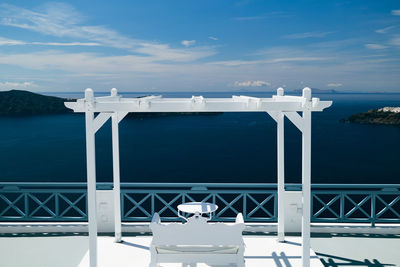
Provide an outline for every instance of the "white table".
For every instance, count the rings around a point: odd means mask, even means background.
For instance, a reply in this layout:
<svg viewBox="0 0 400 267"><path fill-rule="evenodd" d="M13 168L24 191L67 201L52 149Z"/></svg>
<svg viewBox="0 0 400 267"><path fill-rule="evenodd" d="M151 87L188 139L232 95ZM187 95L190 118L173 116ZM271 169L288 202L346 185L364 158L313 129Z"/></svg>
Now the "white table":
<svg viewBox="0 0 400 267"><path fill-rule="evenodd" d="M179 217L185 219L187 222L187 218L182 215L181 216L181 212L189 213L190 214L194 214L194 216L200 216L203 214L208 214L209 216L208 220L211 220L212 216L212 213L216 211L218 207L216 204L204 202L187 202L189 203L185 203L178 205L178 215Z"/></svg>

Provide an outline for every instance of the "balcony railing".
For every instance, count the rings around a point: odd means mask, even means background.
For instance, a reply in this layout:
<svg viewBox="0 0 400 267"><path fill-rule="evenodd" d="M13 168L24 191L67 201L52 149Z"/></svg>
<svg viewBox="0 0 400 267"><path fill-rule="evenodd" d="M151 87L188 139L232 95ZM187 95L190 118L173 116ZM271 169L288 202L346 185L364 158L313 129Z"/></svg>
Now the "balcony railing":
<svg viewBox="0 0 400 267"><path fill-rule="evenodd" d="M121 207L122 221L129 222L149 222L156 211L166 221L176 221L180 220L177 215L177 205L191 201L205 201L217 204L219 208L213 217L214 221L233 221L237 213L242 212L246 222L277 222L277 197L276 184L187 184L165 183L121 183ZM400 223L400 185L375 185L313 184L312 189L312 201L311 218L312 222L351 223L364 222L373 224L378 223ZM46 222L64 221L79 222L87 221L87 195L85 183L0 183L0 222L31 222L35 221ZM286 191L301 191L301 185L295 184L287 184ZM112 183L97 183L98 190L112 189Z"/></svg>

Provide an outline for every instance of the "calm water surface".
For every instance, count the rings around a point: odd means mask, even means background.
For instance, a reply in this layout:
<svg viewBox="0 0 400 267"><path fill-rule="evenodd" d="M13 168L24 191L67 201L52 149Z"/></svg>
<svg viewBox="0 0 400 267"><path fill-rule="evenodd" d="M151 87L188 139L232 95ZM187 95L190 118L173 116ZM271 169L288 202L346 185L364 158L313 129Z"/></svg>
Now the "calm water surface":
<svg viewBox="0 0 400 267"><path fill-rule="evenodd" d="M121 182L276 182L276 123L264 113L225 113L217 115L152 117L143 119L125 119L120 124L120 142ZM352 114L386 106L400 106L400 94L325 94L317 96L324 100L334 100L334 105L323 112L313 112L312 127L312 182L317 183L400 183L400 127L388 126L346 124L338 122L342 118L346 118ZM12 118L0 118L0 181L49 182L86 181L84 116L77 114ZM301 134L290 122L286 120L285 145L286 176L288 182L301 182ZM111 125L107 123L96 135L97 181L112 181ZM203 93L208 97L231 97L229 93ZM167 97L192 96L184 93L163 93ZM82 94L71 93L59 95L65 97L82 97ZM270 94L253 93L245 94L269 98ZM146 95L146 93L122 94L128 96Z"/></svg>

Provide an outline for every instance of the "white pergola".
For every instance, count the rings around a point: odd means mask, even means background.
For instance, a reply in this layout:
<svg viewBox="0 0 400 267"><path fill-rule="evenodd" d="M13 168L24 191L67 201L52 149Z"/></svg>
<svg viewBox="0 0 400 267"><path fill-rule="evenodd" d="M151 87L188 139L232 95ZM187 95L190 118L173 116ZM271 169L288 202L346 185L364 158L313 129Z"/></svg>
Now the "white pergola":
<svg viewBox="0 0 400 267"><path fill-rule="evenodd" d="M84 112L86 120L87 181L88 185L89 249L91 267L97 267L97 231L96 208L96 183L95 148L95 134L110 117L112 122L113 167L115 230L115 242L121 242L121 217L119 147L118 123L130 112L267 112L277 123L277 166L278 188L278 241L283 242L285 238L284 219L284 195L285 191L284 156L284 119L285 115L302 133L302 267L310 267L310 231L311 161L311 111L321 111L331 105L333 101L321 101L317 98L311 98L311 88L304 88L302 96L284 96L284 88L277 89L277 94L269 98L260 98L244 96L232 96L232 98L204 98L200 96L194 96L190 98L163 98L159 96L151 96L139 98L123 98L117 94L117 90L113 88L110 96L100 97L94 97L93 89L85 89L85 99L79 99L75 102L66 102L65 106L77 112Z"/></svg>

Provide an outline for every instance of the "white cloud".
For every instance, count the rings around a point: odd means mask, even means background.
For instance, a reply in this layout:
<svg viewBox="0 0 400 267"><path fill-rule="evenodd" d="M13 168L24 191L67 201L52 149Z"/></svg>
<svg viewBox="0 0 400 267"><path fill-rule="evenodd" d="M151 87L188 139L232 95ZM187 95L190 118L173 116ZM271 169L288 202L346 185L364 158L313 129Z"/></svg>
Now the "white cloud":
<svg viewBox="0 0 400 267"><path fill-rule="evenodd" d="M392 15L396 16L400 16L400 10L392 10L391 13Z"/></svg>
<svg viewBox="0 0 400 267"><path fill-rule="evenodd" d="M19 89L26 89L34 87L38 87L37 86L35 83L31 82L12 82L6 81L4 82L0 82L0 90L4 90Z"/></svg>
<svg viewBox="0 0 400 267"><path fill-rule="evenodd" d="M28 53L10 54L0 54L0 64L16 66L21 67L25 69L29 69L41 71L62 71L73 74L77 74L88 73L92 76L110 74L131 74L135 73L140 74L161 74L165 75L175 71L184 71L188 69L190 64L184 60L194 60L193 55L188 56L184 56L178 59L177 55L162 53L158 58L156 54L154 57L132 55L106 56L94 53L71 53L52 50ZM174 58L174 61L168 61L168 56ZM180 63L185 61L185 65ZM151 46L147 49L153 49Z"/></svg>
<svg viewBox="0 0 400 267"><path fill-rule="evenodd" d="M340 83L330 83L326 85L329 87L340 87L343 85Z"/></svg>
<svg viewBox="0 0 400 267"><path fill-rule="evenodd" d="M64 37L94 40L108 46L120 48L133 48L137 43L137 41L120 35L120 34L103 26L91 26L79 25L83 20L83 16L77 12L74 8L65 4L54 3L42 6L40 12L35 11L6 4L0 5L1 9L0 14L1 19L0 23L7 26L11 26L25 29L56 37Z"/></svg>
<svg viewBox="0 0 400 267"><path fill-rule="evenodd" d="M27 44L31 44L35 45L52 46L100 46L100 44L99 43L89 42L71 42L67 43L61 42L32 42Z"/></svg>
<svg viewBox="0 0 400 267"><path fill-rule="evenodd" d="M51 46L97 46L101 45L99 43L85 42L37 42L28 42L17 40L9 39L0 37L0 46L5 45L9 46L24 45L32 45Z"/></svg>
<svg viewBox="0 0 400 267"><path fill-rule="evenodd" d="M252 65L256 65L260 64L265 63L265 61L259 60L228 60L224 61L216 61L208 63L211 65L215 65L232 66L237 66Z"/></svg>
<svg viewBox="0 0 400 267"><path fill-rule="evenodd" d="M160 71L160 69L165 70L165 66L159 63L154 63L151 58L147 57L130 55L120 56L102 56L92 53L68 53L49 50L45 51L29 53L0 55L0 64L12 65L35 70L60 70L72 73L89 73L114 73L123 72L123 73L135 71L156 73Z"/></svg>
<svg viewBox="0 0 400 267"><path fill-rule="evenodd" d="M210 64L220 65L231 66L254 65L265 64L277 63L294 62L303 62L322 61L327 59L329 58L319 57L283 57L279 58L268 59L246 60L233 60L223 61L211 62Z"/></svg>
<svg viewBox="0 0 400 267"><path fill-rule="evenodd" d="M390 44L396 46L400 46L400 37L399 36L392 38L389 42Z"/></svg>
<svg viewBox="0 0 400 267"><path fill-rule="evenodd" d="M283 38L290 39L298 39L315 38L322 38L334 32L304 32L306 33L301 33L291 34L283 36Z"/></svg>
<svg viewBox="0 0 400 267"><path fill-rule="evenodd" d="M214 47L199 47L196 49L182 49L172 48L167 44L162 44L136 39L130 38L104 26L82 25L85 18L70 5L59 3L50 3L41 7L39 11L34 11L7 4L0 4L0 24L29 30L52 36L59 37L89 40L91 42L71 42L76 45L81 44L92 44L97 43L104 46L127 50L131 52L143 54L153 58L153 60L188 61L211 55L216 53ZM64 45L61 43L52 42L54 43L35 43L43 45ZM185 42L185 47L194 44L194 40Z"/></svg>
<svg viewBox="0 0 400 267"><path fill-rule="evenodd" d="M215 41L220 40L218 38L213 36L209 36L208 38Z"/></svg>
<svg viewBox="0 0 400 267"><path fill-rule="evenodd" d="M185 63L153 61L151 57L132 55L108 56L92 53L68 53L48 50L40 52L13 54L0 54L0 64L7 71L7 65L15 66L35 70L28 73L29 77L25 76L24 81L40 81L41 90L60 90L79 91L89 86L97 90L108 90L111 86L127 91L145 91L155 87L160 91L197 91L206 89L213 90L233 90L228 85L234 86L234 81L242 82L255 81L257 77L265 77L266 73L270 77L269 84L286 84L289 89L297 88L301 80L312 86L318 88L325 88L328 81L339 82L346 85L346 90L376 90L376 88L391 88L387 90L397 90L400 80L399 75L395 75L398 71L392 62L382 62L370 61L370 58L363 58L354 53L323 51L325 56L329 56L330 60L308 64L287 61L279 64L269 64L262 61L234 66L201 62L185 62ZM312 55L306 51L296 49L295 51L283 50L280 54L275 50L270 52L281 59L283 55L288 55L293 57L302 55L318 57L323 53L315 50ZM21 75L2 72L3 80L14 81ZM264 88L262 87L242 87L246 88Z"/></svg>
<svg viewBox="0 0 400 267"><path fill-rule="evenodd" d="M194 40L184 40L180 43L186 47L188 47L193 45L197 42Z"/></svg>
<svg viewBox="0 0 400 267"><path fill-rule="evenodd" d="M332 55L328 57L329 53L321 52L319 48L310 47L309 49L305 48L301 49L302 48L284 47L274 47L270 48L262 49L250 54L254 59L246 59L248 60L240 59L230 60L211 62L208 64L213 64L220 65L236 67L240 66L255 65L272 65L275 67L284 68L285 67L309 63L318 61L325 62L330 60L335 59L336 55Z"/></svg>
<svg viewBox="0 0 400 267"><path fill-rule="evenodd" d="M239 87L259 87L270 86L271 84L269 82L257 80L255 81L235 81L234 86Z"/></svg>
<svg viewBox="0 0 400 267"><path fill-rule="evenodd" d="M72 36L77 37L82 34L83 30L79 31L76 24L82 21L82 15L75 11L76 10L67 4L57 3L51 3L53 4L48 4L41 7L41 12L32 11L28 9L21 8L13 5L5 4L1 4L1 24L25 29L29 29L43 34L62 37L65 36Z"/></svg>
<svg viewBox="0 0 400 267"><path fill-rule="evenodd" d="M211 47L205 47L207 46L192 48L183 49L178 49L170 48L169 45L163 44L157 44L141 43L142 46L136 49L137 52L144 54L151 55L148 60L157 61L165 61L186 62L193 61L202 58L208 57L213 55L217 52Z"/></svg>
<svg viewBox="0 0 400 267"><path fill-rule="evenodd" d="M276 58L269 61L269 62L273 63L288 62L301 62L318 61L325 60L328 58L322 57L288 57L286 58Z"/></svg>
<svg viewBox="0 0 400 267"><path fill-rule="evenodd" d="M3 38L0 37L0 46L6 45L9 46L20 45L24 45L27 43L22 41L16 40L15 40Z"/></svg>
<svg viewBox="0 0 400 267"><path fill-rule="evenodd" d="M385 34L391 30L397 27L395 26L387 26L389 27L384 27L386 28L379 29L375 31L376 33Z"/></svg>
<svg viewBox="0 0 400 267"><path fill-rule="evenodd" d="M365 44L365 46L366 48L376 50L385 49L388 47L383 45L378 44L374 44L372 43L370 44Z"/></svg>

